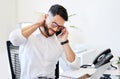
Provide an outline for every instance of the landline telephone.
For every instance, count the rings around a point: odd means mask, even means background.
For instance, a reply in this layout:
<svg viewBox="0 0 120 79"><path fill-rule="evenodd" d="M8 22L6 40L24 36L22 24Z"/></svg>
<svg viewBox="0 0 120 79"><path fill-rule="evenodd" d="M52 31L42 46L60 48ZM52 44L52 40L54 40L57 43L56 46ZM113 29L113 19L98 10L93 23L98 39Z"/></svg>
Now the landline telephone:
<svg viewBox="0 0 120 79"><path fill-rule="evenodd" d="M110 62L110 61L113 57L112 52L111 54L111 49L107 49L105 50L97 56L94 60L92 64L94 65L82 65L81 68L86 68L90 66L90 67L94 66L95 68L99 68L99 67L104 65ZM111 79L110 75L108 74L104 74L99 78L102 79ZM118 68L116 67L111 64L111 68L112 67L116 69Z"/></svg>
<svg viewBox="0 0 120 79"><path fill-rule="evenodd" d="M102 53L97 56L93 62L93 63L95 67L96 68L97 68L109 62L110 62L110 61L113 57L113 56L110 49L106 49L106 50L102 52Z"/></svg>
<svg viewBox="0 0 120 79"><path fill-rule="evenodd" d="M105 50L97 56L93 62L94 67L97 68L109 62L110 62L110 61L113 57L112 52L111 54L111 49L107 49ZM87 68L89 66L93 66L91 65L82 65L81 68Z"/></svg>

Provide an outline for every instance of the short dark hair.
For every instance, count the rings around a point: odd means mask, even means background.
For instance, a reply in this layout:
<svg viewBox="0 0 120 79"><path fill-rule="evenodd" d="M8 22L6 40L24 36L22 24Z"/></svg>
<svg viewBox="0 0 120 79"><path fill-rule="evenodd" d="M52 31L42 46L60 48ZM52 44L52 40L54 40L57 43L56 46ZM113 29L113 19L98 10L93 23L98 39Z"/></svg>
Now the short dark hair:
<svg viewBox="0 0 120 79"><path fill-rule="evenodd" d="M62 6L58 4L54 4L56 5L52 5L49 10L49 12L51 12L53 16L58 15L56 14L60 15L66 22L68 19L68 14L66 9Z"/></svg>

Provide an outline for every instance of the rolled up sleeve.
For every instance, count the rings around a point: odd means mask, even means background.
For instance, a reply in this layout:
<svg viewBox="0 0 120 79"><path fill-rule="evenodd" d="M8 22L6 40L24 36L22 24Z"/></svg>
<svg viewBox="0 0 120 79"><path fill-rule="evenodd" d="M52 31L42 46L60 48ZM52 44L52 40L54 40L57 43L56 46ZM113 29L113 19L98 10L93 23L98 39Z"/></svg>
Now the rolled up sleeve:
<svg viewBox="0 0 120 79"><path fill-rule="evenodd" d="M62 58L70 68L70 69L75 70L76 70L80 68L80 58L76 56L75 55L75 60L73 62L69 62L66 58L64 53L62 57Z"/></svg>
<svg viewBox="0 0 120 79"><path fill-rule="evenodd" d="M10 33L9 38L9 39L13 45L18 46L22 44L27 40L22 34L21 29L16 29L18 30L14 30L14 31Z"/></svg>
<svg viewBox="0 0 120 79"><path fill-rule="evenodd" d="M67 61L68 65L73 69L79 69L80 67L80 57L79 59L76 55L75 58L76 59L72 62Z"/></svg>

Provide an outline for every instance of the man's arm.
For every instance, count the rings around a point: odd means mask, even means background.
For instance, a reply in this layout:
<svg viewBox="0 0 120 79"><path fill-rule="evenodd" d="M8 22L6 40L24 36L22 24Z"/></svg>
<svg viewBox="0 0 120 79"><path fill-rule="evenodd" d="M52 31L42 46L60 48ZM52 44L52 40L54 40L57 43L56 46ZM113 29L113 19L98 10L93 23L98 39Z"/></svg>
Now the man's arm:
<svg viewBox="0 0 120 79"><path fill-rule="evenodd" d="M70 43L67 43L63 45L62 46L65 52L67 60L70 62L73 62L75 59L75 54L71 48L69 44Z"/></svg>
<svg viewBox="0 0 120 79"><path fill-rule="evenodd" d="M41 21L27 27L23 28L22 29L22 35L26 38L28 38L35 30L41 26L43 26L46 18L46 15L44 15L44 16L41 20Z"/></svg>
<svg viewBox="0 0 120 79"><path fill-rule="evenodd" d="M38 28L40 28L38 27L42 25L37 23L32 25L31 25L27 27L22 28L22 32L21 30L23 36L26 38L27 38Z"/></svg>
<svg viewBox="0 0 120 79"><path fill-rule="evenodd" d="M18 46L24 43L27 39L38 27L37 25L30 25L30 26L22 28L22 29L19 28L11 32L9 36L9 40L11 41L13 45Z"/></svg>
<svg viewBox="0 0 120 79"><path fill-rule="evenodd" d="M69 40L68 42L65 41L60 44L62 45L64 52L65 50L65 57L66 59L64 60L67 60L67 64L72 68L70 69L79 69L80 67L80 58L76 56L74 52L71 48L69 44ZM63 57L64 57L64 56L63 55Z"/></svg>
<svg viewBox="0 0 120 79"><path fill-rule="evenodd" d="M25 27L21 29L17 29L11 32L9 36L9 40L11 41L13 45L18 46L24 43L27 39L35 30L41 26L43 26L43 25L45 21L45 15L40 21L32 25L28 26Z"/></svg>
<svg viewBox="0 0 120 79"><path fill-rule="evenodd" d="M65 52L66 58L69 62L73 62L75 60L75 54L71 48L69 44L69 41L67 41L68 40L68 32L66 28L63 29L62 31L62 34L61 35L58 35L58 38ZM66 42L65 44L64 42ZM63 42L64 44L62 44ZM67 42L66 41L67 41Z"/></svg>
<svg viewBox="0 0 120 79"><path fill-rule="evenodd" d="M75 70L73 69L79 69L80 67L80 59L76 56L74 52L71 48L69 44L68 37L68 32L66 28L63 30L62 29L62 34L58 35L58 38L61 44L61 46L62 46L64 51L63 58L67 63L71 68L71 69ZM65 58L66 59L64 59L64 58Z"/></svg>

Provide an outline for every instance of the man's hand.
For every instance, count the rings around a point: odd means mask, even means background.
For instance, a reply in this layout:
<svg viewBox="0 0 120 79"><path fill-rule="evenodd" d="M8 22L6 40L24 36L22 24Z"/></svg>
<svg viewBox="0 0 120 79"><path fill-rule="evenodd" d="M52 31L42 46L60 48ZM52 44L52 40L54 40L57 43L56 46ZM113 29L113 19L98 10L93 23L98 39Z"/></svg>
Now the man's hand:
<svg viewBox="0 0 120 79"><path fill-rule="evenodd" d="M46 25L45 24L45 22L47 15L43 15L43 17L39 19L37 23L34 24L37 25L39 27Z"/></svg>
<svg viewBox="0 0 120 79"><path fill-rule="evenodd" d="M66 28L65 28L61 31L63 32L59 35L58 36L58 40L61 42L68 40L68 32Z"/></svg>

